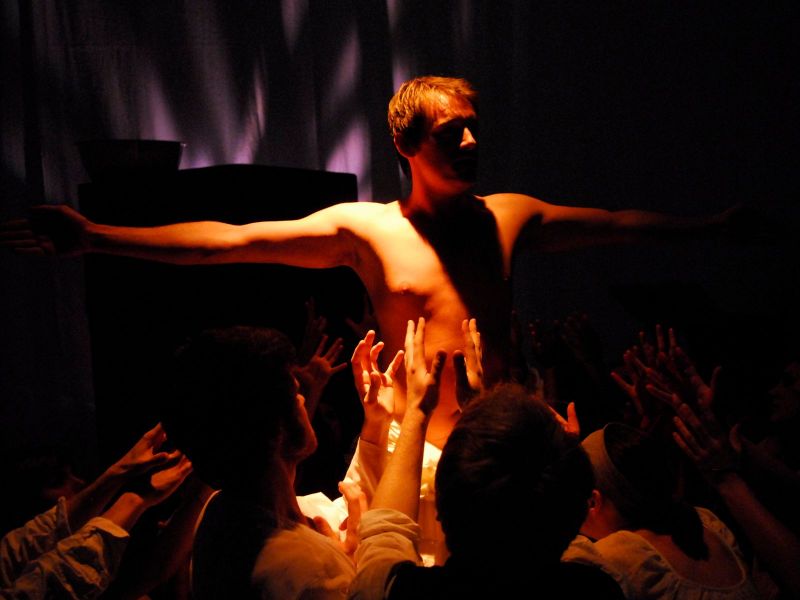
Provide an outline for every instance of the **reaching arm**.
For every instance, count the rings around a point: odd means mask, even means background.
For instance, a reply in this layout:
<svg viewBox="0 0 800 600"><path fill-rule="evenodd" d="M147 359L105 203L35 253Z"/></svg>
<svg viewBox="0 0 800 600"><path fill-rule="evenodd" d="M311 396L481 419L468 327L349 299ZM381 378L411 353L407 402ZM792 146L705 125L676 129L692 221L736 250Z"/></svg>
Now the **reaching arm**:
<svg viewBox="0 0 800 600"><path fill-rule="evenodd" d="M385 371L381 372L378 366L378 358L384 346L383 342L375 342L375 331L370 329L356 347L351 358L351 364L355 385L364 410L364 419L355 453L344 480L349 483L357 483L364 494L368 504L372 501L375 489L382 475L388 454L387 449L389 428L394 409L393 388L395 374L403 358L403 351L398 351Z"/></svg>
<svg viewBox="0 0 800 600"><path fill-rule="evenodd" d="M93 482L73 497L67 500L67 519L73 531L79 528L90 519L100 514L123 485L133 478L146 472L156 466L172 462L178 458L180 453L176 452L169 453L159 450L167 438L160 423L149 431L120 459L112 465Z"/></svg>
<svg viewBox="0 0 800 600"><path fill-rule="evenodd" d="M708 407L699 407L697 413L684 403L680 403L675 421L676 430L673 435L676 442L683 451L700 469L706 475L753 546L754 550L788 597L797 597L800 593L800 574L797 570L797 558L800 554L800 539L761 503L735 468L735 452L731 447L727 436Z"/></svg>
<svg viewBox="0 0 800 600"><path fill-rule="evenodd" d="M92 222L65 205L47 205L34 208L30 219L5 223L0 229L0 244L24 253L73 255L88 252L105 253L178 264L215 264L241 262L272 262L308 268L322 268L351 265L352 243L348 228L354 204L338 204L294 221L267 221L238 225L210 221L183 223L153 227L127 227L103 225Z"/></svg>
<svg viewBox="0 0 800 600"><path fill-rule="evenodd" d="M437 352L429 373L425 361L424 334L425 320L421 317L416 328L412 320L408 322L405 344L405 364L407 380L407 403L396 448L385 470L376 490L371 507L376 509L385 508L397 510L416 520L418 516L419 504L419 491L422 467L422 459L427 428L432 412L438 403L439 385L446 354L442 351Z"/></svg>

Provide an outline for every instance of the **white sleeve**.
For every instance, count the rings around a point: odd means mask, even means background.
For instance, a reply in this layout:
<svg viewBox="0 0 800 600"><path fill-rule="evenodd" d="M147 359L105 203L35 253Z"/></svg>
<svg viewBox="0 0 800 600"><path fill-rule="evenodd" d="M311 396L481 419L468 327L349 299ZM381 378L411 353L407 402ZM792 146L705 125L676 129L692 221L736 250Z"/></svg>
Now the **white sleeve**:
<svg viewBox="0 0 800 600"><path fill-rule="evenodd" d="M404 562L422 563L417 546L420 534L419 526L408 516L398 511L389 509L372 509L363 514L359 529L360 543L356 553L357 574L351 585L350 598L360 600L383 600L389 577L395 565Z"/></svg>
<svg viewBox="0 0 800 600"><path fill-rule="evenodd" d="M39 599L55 597L60 598L89 599L97 597L106 589L116 573L130 534L104 517L96 517L87 522L78 532L61 540L54 548L28 563L10 586L4 585L0 593L0 599Z"/></svg>
<svg viewBox="0 0 800 600"><path fill-rule="evenodd" d="M60 498L58 503L51 509L35 517L22 526L6 534L0 541L0 588L7 588L17 578L28 563L56 546L57 541L72 534L66 517L66 502L64 498Z"/></svg>
<svg viewBox="0 0 800 600"><path fill-rule="evenodd" d="M365 495L368 507L371 503L374 493L388 459L389 454L387 448L359 439L352 460L345 476L345 481L356 482Z"/></svg>

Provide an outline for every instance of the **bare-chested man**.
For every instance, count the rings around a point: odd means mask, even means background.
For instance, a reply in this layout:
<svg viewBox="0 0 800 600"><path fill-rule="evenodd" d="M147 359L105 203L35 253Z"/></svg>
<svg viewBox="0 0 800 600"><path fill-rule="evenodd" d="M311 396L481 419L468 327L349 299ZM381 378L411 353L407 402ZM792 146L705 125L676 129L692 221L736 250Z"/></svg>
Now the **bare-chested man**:
<svg viewBox="0 0 800 600"><path fill-rule="evenodd" d="M474 316L482 333L485 381L500 380L506 367L510 332L510 274L513 252L523 227L533 228L530 238L536 250L550 251L611 242L635 241L652 237L706 234L724 224L721 216L704 219L675 217L639 211L616 211L556 206L526 195L503 193L478 198L471 193L477 170L478 148L476 93L468 82L459 79L423 77L404 83L389 104L389 122L394 143L412 183L410 196L387 204L359 202L338 204L295 221L261 222L237 226L215 222L194 222L150 228L131 228L94 224L66 206L37 207L34 220L5 225L2 242L23 251L54 253L109 253L180 264L275 263L311 268L348 266L358 274L370 294L384 343L393 351L403 347L407 320L424 316L427 322L426 345L431 355L441 348L451 355L463 346L462 321ZM428 440L441 448L458 417L454 369L449 361L442 378L441 399L428 429ZM403 413L404 401L401 389L394 408L399 418Z"/></svg>

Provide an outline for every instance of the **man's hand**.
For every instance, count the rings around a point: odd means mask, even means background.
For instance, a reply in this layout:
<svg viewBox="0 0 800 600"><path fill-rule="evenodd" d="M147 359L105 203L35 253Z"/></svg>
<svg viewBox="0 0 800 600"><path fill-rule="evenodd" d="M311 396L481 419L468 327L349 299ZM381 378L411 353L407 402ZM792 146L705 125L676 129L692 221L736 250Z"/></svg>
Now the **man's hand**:
<svg viewBox="0 0 800 600"><path fill-rule="evenodd" d="M677 415L673 420L676 430L672 435L676 443L706 477L713 483L719 475L737 468L739 463L739 456L730 442L729 437L717 421L709 407L698 407L696 412L687 404L681 402L675 395L674 400L677 406Z"/></svg>
<svg viewBox="0 0 800 600"><path fill-rule="evenodd" d="M376 334L374 330L369 330L363 339L357 344L351 359L351 367L357 391L365 412L365 422L380 423L387 423L393 414L394 410L393 385L396 372L402 362L404 354L403 350L398 351L385 371L380 371L378 364L378 358L385 345L382 341L373 344Z"/></svg>
<svg viewBox="0 0 800 600"><path fill-rule="evenodd" d="M459 406L463 409L472 399L483 391L482 347L480 335L475 318L462 321L462 331L464 343L464 349L455 351L453 355L453 362L456 378L456 396Z"/></svg>
<svg viewBox="0 0 800 600"><path fill-rule="evenodd" d="M147 506L152 506L161 503L175 492L192 471L193 468L191 463L185 455L180 453L176 461L169 466L158 468L149 476L149 485L143 490L137 490L137 494L141 496Z"/></svg>
<svg viewBox="0 0 800 600"><path fill-rule="evenodd" d="M178 459L181 455L180 451L167 452L159 450L166 440L166 433L159 422L155 427L145 433L130 450L107 470L106 474L116 477L134 477L155 467Z"/></svg>
<svg viewBox="0 0 800 600"><path fill-rule="evenodd" d="M31 208L31 218L11 220L0 224L0 247L8 248L20 254L43 255L58 255L69 256L81 254L89 249L87 230L90 222L78 212L65 205L43 205Z"/></svg>
<svg viewBox="0 0 800 600"><path fill-rule="evenodd" d="M580 438L580 426L574 402L570 402L567 406L567 418L562 417L552 406L547 405L556 420L561 426L564 432L568 435L578 439Z"/></svg>
<svg viewBox="0 0 800 600"><path fill-rule="evenodd" d="M414 321L408 320L405 342L405 367L406 371L407 397L406 416L412 410L417 409L429 418L439 401L439 387L444 363L446 359L446 353L442 350L437 351L429 372L426 365L424 341L425 319L421 316L415 328Z"/></svg>
<svg viewBox="0 0 800 600"><path fill-rule="evenodd" d="M306 410L312 419L324 390L333 375L345 369L347 365L346 363L335 364L343 348L343 342L341 338L337 338L326 350L328 336L323 334L314 352L306 364L293 370L300 384L301 389L306 398Z"/></svg>
<svg viewBox="0 0 800 600"><path fill-rule="evenodd" d="M349 317L345 317L345 323L355 334L358 338L364 338L370 330L378 331L378 324L369 295L365 292L363 296L362 312L359 322Z"/></svg>
<svg viewBox="0 0 800 600"><path fill-rule="evenodd" d="M343 549L348 556L352 557L354 554L359 542L358 529L361 519L361 515L368 509L366 496L357 483L341 481L338 485L339 491L345 499L348 509L348 516L342 523L340 528L346 530L345 539L341 542Z"/></svg>

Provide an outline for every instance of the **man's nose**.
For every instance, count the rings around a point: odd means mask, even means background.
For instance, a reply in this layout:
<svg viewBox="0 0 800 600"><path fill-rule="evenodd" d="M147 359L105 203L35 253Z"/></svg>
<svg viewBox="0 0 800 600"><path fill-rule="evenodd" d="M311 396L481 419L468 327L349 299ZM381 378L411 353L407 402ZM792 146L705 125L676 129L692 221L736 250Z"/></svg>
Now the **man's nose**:
<svg viewBox="0 0 800 600"><path fill-rule="evenodd" d="M462 134L462 140L460 146L462 149L467 148L474 148L477 144L476 140L469 128L465 127Z"/></svg>

